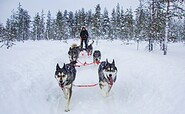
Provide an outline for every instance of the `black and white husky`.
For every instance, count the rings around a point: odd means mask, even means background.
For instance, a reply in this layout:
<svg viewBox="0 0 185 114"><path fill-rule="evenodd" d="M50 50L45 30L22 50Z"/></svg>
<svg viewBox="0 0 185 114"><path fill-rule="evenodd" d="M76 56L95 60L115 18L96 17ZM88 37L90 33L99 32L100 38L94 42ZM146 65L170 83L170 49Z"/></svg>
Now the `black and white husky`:
<svg viewBox="0 0 185 114"><path fill-rule="evenodd" d="M66 102L65 111L67 112L69 111L69 107L70 101L72 94L72 88L73 82L75 79L76 75L76 71L75 66L76 62L72 62L68 64L64 64L62 68L60 68L59 64L56 65L55 78L56 78L58 82L60 87L61 87L64 94L65 100L66 98Z"/></svg>
<svg viewBox="0 0 185 114"><path fill-rule="evenodd" d="M88 55L88 56L92 55L93 50L93 46L92 46L94 42L94 41L93 39L92 43L90 43L87 47L86 51Z"/></svg>
<svg viewBox="0 0 185 114"><path fill-rule="evenodd" d="M113 85L113 84L116 80L117 76L117 66L116 68L115 63L113 59L112 63L109 63L107 59L106 60L106 61L101 62L98 69L99 81L99 86L102 91L104 96L108 96L109 93Z"/></svg>
<svg viewBox="0 0 185 114"><path fill-rule="evenodd" d="M70 48L69 49L68 53L70 62L75 61L77 61L78 57L79 59L79 54L81 50L81 47L76 45L77 44L72 44Z"/></svg>
<svg viewBox="0 0 185 114"><path fill-rule="evenodd" d="M93 54L93 63L99 64L101 59L101 52L99 50L95 50Z"/></svg>

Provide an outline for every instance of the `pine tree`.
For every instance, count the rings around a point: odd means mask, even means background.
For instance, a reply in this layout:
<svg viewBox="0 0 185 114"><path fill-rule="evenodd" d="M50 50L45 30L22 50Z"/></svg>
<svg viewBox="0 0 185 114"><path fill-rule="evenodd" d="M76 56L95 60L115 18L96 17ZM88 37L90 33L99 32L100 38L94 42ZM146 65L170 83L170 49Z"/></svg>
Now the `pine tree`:
<svg viewBox="0 0 185 114"><path fill-rule="evenodd" d="M115 38L120 38L121 36L121 32L120 19L121 18L120 7L119 2L116 7L116 27Z"/></svg>
<svg viewBox="0 0 185 114"><path fill-rule="evenodd" d="M138 8L136 10L135 26L135 38L139 38L141 40L145 40L149 38L147 37L149 37L147 33L148 29L149 21L148 23L149 19L149 15L150 17L149 12L147 8L146 9L142 2L142 0L140 0L140 4Z"/></svg>
<svg viewBox="0 0 185 114"><path fill-rule="evenodd" d="M87 26L86 18L85 9L83 7L82 9L79 13L79 16L80 26Z"/></svg>
<svg viewBox="0 0 185 114"><path fill-rule="evenodd" d="M79 38L81 27L79 13L80 15L80 11L76 11L75 14L75 15L74 19L75 17L74 22L74 30L75 38Z"/></svg>
<svg viewBox="0 0 185 114"><path fill-rule="evenodd" d="M107 9L105 7L104 11L102 25L102 34L104 37L106 39L110 37L110 21Z"/></svg>
<svg viewBox="0 0 185 114"><path fill-rule="evenodd" d="M160 3L162 2L157 2L156 5L156 9L155 10L156 14L155 15L153 24L154 30L154 40L157 40L155 41L159 40L159 41L164 37L165 33L165 20L164 5Z"/></svg>
<svg viewBox="0 0 185 114"><path fill-rule="evenodd" d="M13 35L10 35L8 39L14 39L15 41L16 37L16 31L13 21L11 19L7 19L6 23L6 27L3 29L6 29L6 31L10 32L8 33Z"/></svg>
<svg viewBox="0 0 185 114"><path fill-rule="evenodd" d="M41 38L42 40L46 38L44 38L45 34L45 22L44 17L45 19L44 14L45 16L44 11L45 10L42 10L40 18L40 24L41 34Z"/></svg>
<svg viewBox="0 0 185 114"><path fill-rule="evenodd" d="M30 30L29 32L30 25L31 19L30 21L30 16L29 16L27 11L22 8L21 7L20 2L19 5L18 10L16 14L16 15L15 19L16 17L16 22L17 36L17 40L20 41L20 40L23 41L28 39L29 34Z"/></svg>
<svg viewBox="0 0 185 114"><path fill-rule="evenodd" d="M95 9L95 12L93 22L94 26L93 24L93 31L95 35L95 37L98 37L98 39L101 35L101 9L100 4L98 4Z"/></svg>
<svg viewBox="0 0 185 114"><path fill-rule="evenodd" d="M42 33L40 24L41 20L39 13L38 12L34 18L33 22L32 35L32 39L35 40L41 40L41 33Z"/></svg>
<svg viewBox="0 0 185 114"><path fill-rule="evenodd" d="M58 11L56 20L55 24L56 22L56 36L58 40L62 40L64 36L64 27L63 16L61 11Z"/></svg>
<svg viewBox="0 0 185 114"><path fill-rule="evenodd" d="M165 34L165 20L164 5L160 3L162 2L158 0L152 0L152 1L149 5L148 9L145 9L148 11L147 16L148 14L147 18L148 22L147 20L147 26L148 24L146 31L147 35L145 36L148 36L149 46L148 44L149 48L149 51L153 51L154 49L154 42L156 41L160 41L161 44L163 38Z"/></svg>
<svg viewBox="0 0 185 114"><path fill-rule="evenodd" d="M120 38L121 40L125 40L126 36L125 37L126 32L126 28L125 30L126 26L126 21L124 20L126 20L125 16L124 11L125 10L121 9L120 22L120 30L121 28L120 33Z"/></svg>
<svg viewBox="0 0 185 114"><path fill-rule="evenodd" d="M88 30L89 36L89 38L93 38L92 39L94 38L90 36L92 36L92 34L93 20L93 14L91 10L89 10L86 14L86 19L87 25L86 25Z"/></svg>
<svg viewBox="0 0 185 114"><path fill-rule="evenodd" d="M23 40L28 40L30 35L30 25L31 19L30 21L31 18L29 14L28 15L28 11L24 10L24 14L23 23L24 23L23 28L23 35L24 33L23 37L24 35Z"/></svg>
<svg viewBox="0 0 185 114"><path fill-rule="evenodd" d="M182 35L182 40L185 41L185 11L184 13L183 23L182 26L183 24Z"/></svg>
<svg viewBox="0 0 185 114"><path fill-rule="evenodd" d="M170 28L169 32L169 36L168 41L173 42L181 41L183 34L183 24L181 20L173 19L174 20L170 20L169 23L169 28Z"/></svg>
<svg viewBox="0 0 185 114"><path fill-rule="evenodd" d="M111 34L111 39L113 40L116 36L116 27L117 29L116 22L117 24L116 19L116 12L114 8L113 9L111 16L111 32L110 30Z"/></svg>
<svg viewBox="0 0 185 114"><path fill-rule="evenodd" d="M3 28L4 30L3 24L0 23L0 43L3 42Z"/></svg>
<svg viewBox="0 0 185 114"><path fill-rule="evenodd" d="M63 14L63 39L65 39L65 40L69 38L70 34L69 21L68 12L66 9Z"/></svg>
<svg viewBox="0 0 185 114"><path fill-rule="evenodd" d="M48 11L46 25L46 29L45 36L46 34L46 39L49 40L53 38L53 30L54 32L52 25L52 20L50 11Z"/></svg>
<svg viewBox="0 0 185 114"><path fill-rule="evenodd" d="M16 45L14 43L15 39L14 38L14 34L11 33L11 29L8 29L4 28L4 27L1 23L0 26L0 40L1 46L0 47L6 46L7 48L8 49L14 45Z"/></svg>
<svg viewBox="0 0 185 114"><path fill-rule="evenodd" d="M52 30L53 34L52 39L54 40L58 40L58 27L56 19L53 19L53 21L51 27L53 31Z"/></svg>
<svg viewBox="0 0 185 114"><path fill-rule="evenodd" d="M73 12L70 11L69 13L68 22L69 28L68 26L69 30L69 34L71 38L75 38L75 22L74 24L75 20Z"/></svg>
<svg viewBox="0 0 185 114"><path fill-rule="evenodd" d="M127 11L125 13L125 20L124 24L125 22L124 26L125 24L124 29L125 29L124 32L125 30L125 35L124 36L126 37L127 41L131 40L132 39L134 35L134 30L133 32L134 26L134 22L133 18L132 11L131 9L127 9Z"/></svg>
<svg viewBox="0 0 185 114"><path fill-rule="evenodd" d="M5 32L8 34L10 34L6 36L10 38L7 39L12 39L16 40L15 39L19 41L23 41L29 39L30 33L30 21L31 23L30 17L27 11L22 8L21 7L20 2L19 4L18 11L14 12L13 10L12 12L12 16L11 14L10 19L7 19L5 31L6 30Z"/></svg>

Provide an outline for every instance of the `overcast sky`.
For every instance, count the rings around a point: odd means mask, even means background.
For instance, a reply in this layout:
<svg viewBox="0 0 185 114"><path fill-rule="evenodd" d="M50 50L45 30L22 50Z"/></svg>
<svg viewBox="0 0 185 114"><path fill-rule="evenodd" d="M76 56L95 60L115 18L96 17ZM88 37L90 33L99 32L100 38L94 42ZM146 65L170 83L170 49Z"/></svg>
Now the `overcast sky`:
<svg viewBox="0 0 185 114"><path fill-rule="evenodd" d="M0 0L0 23L4 23L4 25L6 21L10 16L13 9L17 12L17 8L20 1L21 4L23 9L27 10L30 16L33 18L38 11L40 13L42 10L43 9L45 14L47 14L48 10L50 10L53 18L54 17L55 17L58 10L60 10L63 12L64 10L71 11L75 11L84 8L86 12L87 11L91 9L93 11L95 10L95 6L99 3L103 11L105 7L109 11L109 15L110 14L113 8L116 7L117 3L121 4L119 5L124 7L123 8L123 9L132 8L134 11L137 6L138 6L139 2L139 0Z"/></svg>

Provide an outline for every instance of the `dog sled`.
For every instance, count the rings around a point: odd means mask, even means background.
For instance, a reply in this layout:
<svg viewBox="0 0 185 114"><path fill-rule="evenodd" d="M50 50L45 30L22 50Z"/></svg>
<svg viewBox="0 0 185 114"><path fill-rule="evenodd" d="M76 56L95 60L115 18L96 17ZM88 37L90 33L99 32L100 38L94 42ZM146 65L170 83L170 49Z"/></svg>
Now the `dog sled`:
<svg viewBox="0 0 185 114"><path fill-rule="evenodd" d="M95 50L93 53L93 46L92 46L94 42L93 40L92 43L88 45L86 49L82 48L81 46L77 46L77 44L72 44L70 48L69 49L68 53L70 62L72 61L76 61L77 62L76 67L85 66L93 65L94 64L98 65L100 62L101 58L101 54L99 50ZM85 61L86 62L81 62L79 59L79 57L90 56L92 56L93 54L93 61L89 63Z"/></svg>
<svg viewBox="0 0 185 114"><path fill-rule="evenodd" d="M108 58L106 61L101 61L100 63L101 57L101 52L98 50L93 51L93 49L92 45L94 42L94 41L87 47L89 48L84 49L79 46L75 45L77 44L72 44L68 51L69 59L70 63L62 65L64 66L60 68L59 64L57 64L55 74L55 78L56 78L59 85L63 92L64 96L66 100L65 111L68 112L69 110L69 106L72 94L72 87L87 88L95 87L95 86L99 85L100 89L101 89L104 96L108 96L109 93L112 87L114 82L116 81L117 73L117 68L116 68L114 60L113 59L112 63L108 62ZM97 70L98 72L99 81L98 83L90 84L73 84L73 81L75 81L76 75L76 71L77 73L76 67L86 66L90 66L91 65L99 65ZM85 56L93 56L92 62L91 62L83 61L85 62L80 61L79 57L81 58L85 58Z"/></svg>

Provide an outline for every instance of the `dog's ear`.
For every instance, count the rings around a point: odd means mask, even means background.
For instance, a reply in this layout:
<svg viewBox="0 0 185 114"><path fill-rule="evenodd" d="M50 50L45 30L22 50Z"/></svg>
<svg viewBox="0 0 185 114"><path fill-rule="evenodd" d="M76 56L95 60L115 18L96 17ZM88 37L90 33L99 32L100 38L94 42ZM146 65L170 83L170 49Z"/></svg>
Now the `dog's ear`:
<svg viewBox="0 0 185 114"><path fill-rule="evenodd" d="M63 69L65 66L65 62L63 65Z"/></svg>
<svg viewBox="0 0 185 114"><path fill-rule="evenodd" d="M115 62L113 58L112 64L115 65Z"/></svg>
<svg viewBox="0 0 185 114"><path fill-rule="evenodd" d="M106 59L106 65L108 63L108 59Z"/></svg>
<svg viewBox="0 0 185 114"><path fill-rule="evenodd" d="M60 70L60 67L58 63L57 62L56 69L57 71Z"/></svg>

